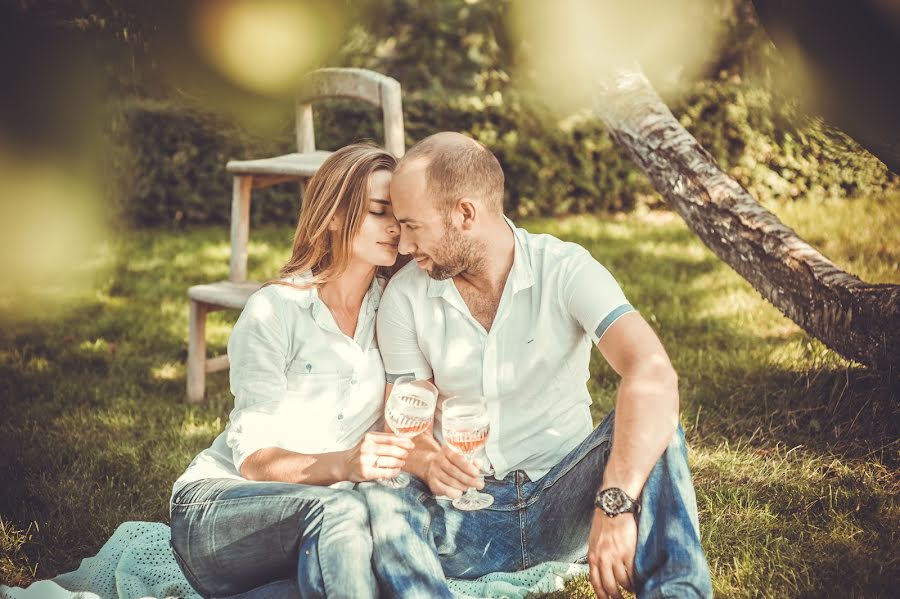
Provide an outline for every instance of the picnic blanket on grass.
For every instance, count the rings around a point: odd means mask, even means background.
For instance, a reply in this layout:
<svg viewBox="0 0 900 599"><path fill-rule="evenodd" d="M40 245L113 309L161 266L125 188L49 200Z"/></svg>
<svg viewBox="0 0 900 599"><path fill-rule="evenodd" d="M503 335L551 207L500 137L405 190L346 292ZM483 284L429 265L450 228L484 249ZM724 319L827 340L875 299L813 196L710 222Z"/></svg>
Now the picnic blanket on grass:
<svg viewBox="0 0 900 599"><path fill-rule="evenodd" d="M170 533L168 525L152 522L125 522L118 527L96 556L84 559L76 571L60 575L50 580L37 581L26 588L0 586L0 599L127 599L166 598L201 599L184 577L176 562L169 546ZM544 563L520 572L510 573L492 573L472 581L452 580L449 587L460 599L483 598L524 598L528 593L560 591L569 577L587 574L587 566L567 563Z"/></svg>

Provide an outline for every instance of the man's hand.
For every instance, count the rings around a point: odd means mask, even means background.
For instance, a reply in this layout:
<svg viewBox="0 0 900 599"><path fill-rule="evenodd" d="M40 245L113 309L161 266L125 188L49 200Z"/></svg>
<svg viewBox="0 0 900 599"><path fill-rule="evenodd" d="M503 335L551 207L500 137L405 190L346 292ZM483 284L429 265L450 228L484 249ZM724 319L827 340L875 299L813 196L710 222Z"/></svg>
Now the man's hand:
<svg viewBox="0 0 900 599"><path fill-rule="evenodd" d="M599 599L615 598L621 599L620 586L631 592L634 588L632 576L637 537L637 525L632 513L623 513L611 518L599 509L595 509L589 539L588 552L589 578L596 595Z"/></svg>
<svg viewBox="0 0 900 599"><path fill-rule="evenodd" d="M431 456L428 465L426 476L426 481L432 493L436 496L445 496L455 499L461 496L464 491L471 487L479 489L484 488L484 482L480 475L480 463L477 459L471 463L459 452L444 444L439 451Z"/></svg>
<svg viewBox="0 0 900 599"><path fill-rule="evenodd" d="M345 458L343 479L353 482L365 481L396 476L404 465L409 451L413 448L413 442L409 439L390 434L371 432L365 435L358 445L346 452Z"/></svg>

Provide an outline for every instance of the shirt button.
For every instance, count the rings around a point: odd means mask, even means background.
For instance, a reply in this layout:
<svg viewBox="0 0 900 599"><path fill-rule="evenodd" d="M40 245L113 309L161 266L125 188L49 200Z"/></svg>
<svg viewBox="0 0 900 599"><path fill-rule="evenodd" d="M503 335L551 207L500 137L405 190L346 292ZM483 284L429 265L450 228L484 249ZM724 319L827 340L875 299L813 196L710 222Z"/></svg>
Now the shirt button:
<svg viewBox="0 0 900 599"><path fill-rule="evenodd" d="M350 380L350 384L355 387L358 383L358 379L356 374L352 375L352 376Z"/></svg>
<svg viewBox="0 0 900 599"><path fill-rule="evenodd" d="M344 414L338 414L337 418L338 420L342 420L344 416L342 415Z"/></svg>

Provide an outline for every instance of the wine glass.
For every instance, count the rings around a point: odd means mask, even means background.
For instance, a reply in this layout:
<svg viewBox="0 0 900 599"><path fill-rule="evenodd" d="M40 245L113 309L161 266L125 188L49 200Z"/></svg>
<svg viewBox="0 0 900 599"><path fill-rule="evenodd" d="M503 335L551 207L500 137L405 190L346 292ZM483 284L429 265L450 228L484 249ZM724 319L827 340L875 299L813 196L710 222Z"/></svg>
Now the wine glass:
<svg viewBox="0 0 900 599"><path fill-rule="evenodd" d="M385 419L388 426L397 436L412 438L426 430L433 421L438 392L434 385L426 380L416 379L412 376L402 376L395 381L385 407ZM408 475L402 472L395 477L377 480L378 483L391 488L402 488L409 485L410 480Z"/></svg>
<svg viewBox="0 0 900 599"><path fill-rule="evenodd" d="M442 407L442 432L445 442L457 449L471 462L476 451L485 445L489 433L490 425L485 398L479 396L459 396L446 399ZM463 495L452 502L453 507L465 511L470 511L482 509L493 504L494 499L491 495L479 492L471 487Z"/></svg>

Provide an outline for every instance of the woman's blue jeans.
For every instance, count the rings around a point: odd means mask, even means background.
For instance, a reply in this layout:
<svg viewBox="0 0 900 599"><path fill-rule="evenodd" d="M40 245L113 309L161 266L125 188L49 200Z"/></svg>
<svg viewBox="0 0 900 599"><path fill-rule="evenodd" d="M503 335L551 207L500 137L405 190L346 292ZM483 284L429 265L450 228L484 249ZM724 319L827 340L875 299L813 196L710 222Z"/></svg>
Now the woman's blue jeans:
<svg viewBox="0 0 900 599"><path fill-rule="evenodd" d="M452 597L444 577L473 579L494 571L518 571L546 561L585 562L588 538L594 509L593 501L607 462L613 430L613 414L609 415L586 439L541 479L532 482L522 471L513 471L503 481L487 477L484 491L494 496L494 505L480 511L462 512L452 507L449 500L435 498L421 480L414 478L410 488L395 490L367 483L358 487L369 505L374 543L373 563L384 596L422 598ZM642 492L634 570L637 597L712 597L709 568L701 547L695 495L688 466L684 433L680 427L650 475Z"/></svg>
<svg viewBox="0 0 900 599"><path fill-rule="evenodd" d="M371 564L372 544L367 506L359 494L353 491L289 483L248 481L227 479L205 479L188 484L174 496L171 507L172 548L179 565L192 586L204 597L228 597L244 599L293 598L365 598L377 596L377 588Z"/></svg>

